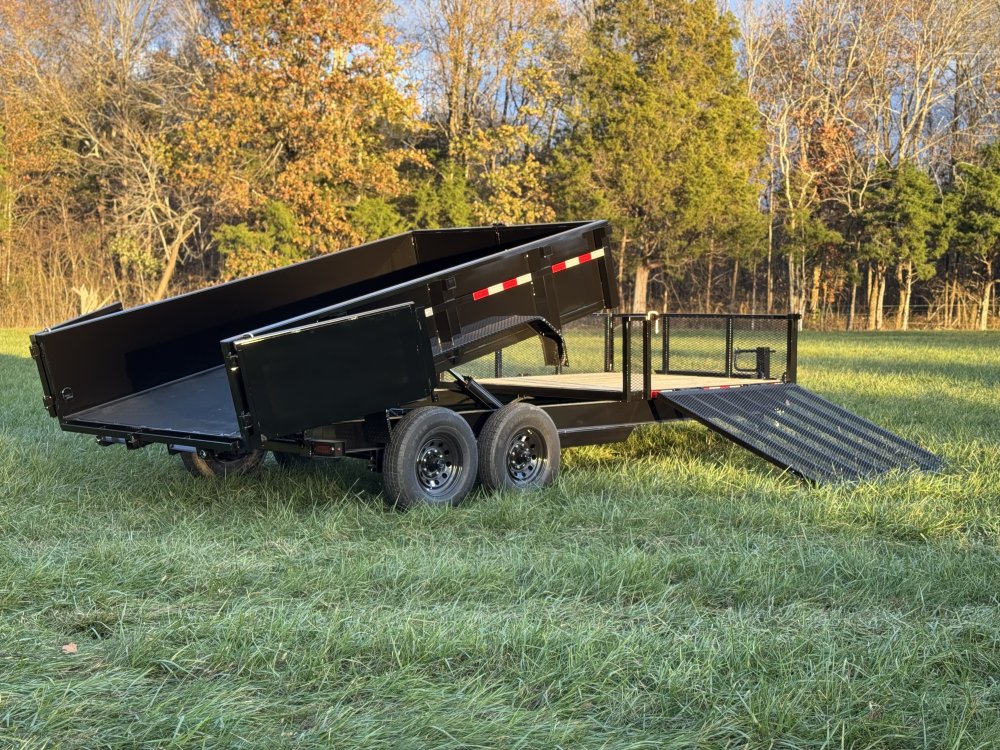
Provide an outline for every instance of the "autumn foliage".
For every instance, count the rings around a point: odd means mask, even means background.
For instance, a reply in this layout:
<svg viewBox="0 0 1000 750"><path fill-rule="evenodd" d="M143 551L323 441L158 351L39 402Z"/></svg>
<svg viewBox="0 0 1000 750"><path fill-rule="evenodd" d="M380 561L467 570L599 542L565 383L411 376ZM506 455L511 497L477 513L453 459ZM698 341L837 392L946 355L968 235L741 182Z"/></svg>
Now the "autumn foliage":
<svg viewBox="0 0 1000 750"><path fill-rule="evenodd" d="M184 144L190 155L185 178L199 185L213 197L219 217L232 220L257 216L269 201L282 202L298 220L297 241L302 254L332 251L362 239L349 220L348 208L365 196L395 197L401 190L399 167L411 153L401 138L415 112L414 103L397 85L401 67L395 41L383 20L384 4L378 0L275 2L267 0L221 0L217 6L219 34L199 40L205 68L193 95L200 115L189 124ZM243 247L230 256L231 273L242 274L272 265L278 258Z"/></svg>
<svg viewBox="0 0 1000 750"><path fill-rule="evenodd" d="M1000 176L992 144L1000 126L1000 7L992 0L745 0L731 15L711 0L423 0L405 4L375 0L0 0L0 321L9 324L51 323L118 299L132 305L411 229L601 217L612 221L620 297L637 308L801 312L811 324L907 328L913 316L930 325L987 327L996 318L1000 253L995 214Z"/></svg>

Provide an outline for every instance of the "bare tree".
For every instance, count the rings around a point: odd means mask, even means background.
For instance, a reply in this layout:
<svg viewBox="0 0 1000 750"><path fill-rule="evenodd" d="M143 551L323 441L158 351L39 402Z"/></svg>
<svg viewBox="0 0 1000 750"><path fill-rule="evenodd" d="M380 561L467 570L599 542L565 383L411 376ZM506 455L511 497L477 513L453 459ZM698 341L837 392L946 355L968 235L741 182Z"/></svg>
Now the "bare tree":
<svg viewBox="0 0 1000 750"><path fill-rule="evenodd" d="M898 319L906 321L916 267L907 257L866 257L860 238L854 230L879 166L918 162L933 173L945 175L957 149L968 152L995 135L996 121L990 103L996 95L1000 9L993 0L802 0L792 5L747 1L740 11L744 36L742 61L748 85L766 120L774 162L788 271L789 310L816 311L831 278L849 279L852 317L861 262L869 266L866 293L869 328L881 328L889 271L895 267L901 293ZM843 255L812 251L794 241L812 217L842 231ZM847 263L847 274L834 265Z"/></svg>
<svg viewBox="0 0 1000 750"><path fill-rule="evenodd" d="M191 64L187 33L198 24L198 5L190 0L83 0L70 4L51 1L39 3L35 11L45 15L43 23L26 26L24 17L7 7L3 21L16 43L6 49L13 81L36 110L47 114L58 130L57 145L66 152L66 169L81 188L78 194L98 217L109 238L108 247L123 267L134 269L143 298L160 299L166 294L184 246L199 226L198 208L181 189L182 182L171 177L178 157L172 148L175 136L187 121L190 77L196 73Z"/></svg>

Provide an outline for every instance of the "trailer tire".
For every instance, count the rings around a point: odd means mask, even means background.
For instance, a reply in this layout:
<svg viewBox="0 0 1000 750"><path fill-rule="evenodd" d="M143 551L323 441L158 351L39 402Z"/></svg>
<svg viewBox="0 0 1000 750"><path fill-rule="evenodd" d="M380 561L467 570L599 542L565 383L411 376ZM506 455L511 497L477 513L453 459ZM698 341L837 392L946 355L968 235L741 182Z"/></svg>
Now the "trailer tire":
<svg viewBox="0 0 1000 750"><path fill-rule="evenodd" d="M306 465L312 463L312 458L301 454L282 451L273 451L274 458L281 468L286 469L291 469L297 467Z"/></svg>
<svg viewBox="0 0 1000 750"><path fill-rule="evenodd" d="M558 476L561 452L558 431L550 416L541 408L527 403L511 403L494 412L488 419L479 435L479 479L484 488L490 491L540 489L553 483Z"/></svg>
<svg viewBox="0 0 1000 750"><path fill-rule="evenodd" d="M478 460L475 437L469 424L458 414L446 408L430 406L415 409L407 414L394 426L383 456L383 481L387 501L393 506L405 508L417 505L458 505L469 493L475 485Z"/></svg>
<svg viewBox="0 0 1000 750"><path fill-rule="evenodd" d="M259 468L267 454L265 450L257 449L245 454L230 456L209 454L202 456L197 452L182 452L180 456L185 467L191 474L197 477L222 478L247 474Z"/></svg>

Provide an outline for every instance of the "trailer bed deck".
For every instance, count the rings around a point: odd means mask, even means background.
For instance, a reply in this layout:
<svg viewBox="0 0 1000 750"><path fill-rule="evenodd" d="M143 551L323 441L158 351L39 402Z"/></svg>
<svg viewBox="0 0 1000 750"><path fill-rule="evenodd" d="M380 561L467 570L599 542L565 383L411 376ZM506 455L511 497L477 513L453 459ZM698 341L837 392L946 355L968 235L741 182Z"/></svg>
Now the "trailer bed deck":
<svg viewBox="0 0 1000 750"><path fill-rule="evenodd" d="M546 396L601 399L616 395L620 396L623 388L623 376L621 372L569 373L548 375L477 379L479 383L492 392L531 396ZM722 388L778 382L774 379L763 379L670 374L652 374L652 390L658 392L697 388Z"/></svg>
<svg viewBox="0 0 1000 750"><path fill-rule="evenodd" d="M69 419L92 425L114 425L120 429L144 430L225 438L238 438L240 432L224 367L220 366L146 390L116 401L73 414ZM621 397L623 375L619 372L600 372L480 379L479 383L491 391L500 394L599 400ZM665 392L696 388L721 388L776 382L772 380L667 374L655 374L652 378L652 391Z"/></svg>
<svg viewBox="0 0 1000 750"><path fill-rule="evenodd" d="M229 384L222 365L95 407L73 414L69 418L74 421L125 428L151 430L181 434L239 438L240 432Z"/></svg>

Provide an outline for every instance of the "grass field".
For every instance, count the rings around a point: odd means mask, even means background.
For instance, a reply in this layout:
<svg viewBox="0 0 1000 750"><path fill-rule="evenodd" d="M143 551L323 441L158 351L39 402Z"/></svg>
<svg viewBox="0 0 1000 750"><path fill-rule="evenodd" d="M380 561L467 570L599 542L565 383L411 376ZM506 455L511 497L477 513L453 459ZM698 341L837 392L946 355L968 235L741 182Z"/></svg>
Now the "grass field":
<svg viewBox="0 0 1000 750"><path fill-rule="evenodd" d="M0 748L507 748L996 748L1000 734L1000 334L802 335L800 382L942 454L949 463L943 475L897 478L883 485L815 489L798 483L694 424L645 430L623 445L567 451L559 485L531 496L473 496L462 509L388 512L381 505L378 480L358 461L284 472L271 461L260 474L223 484L191 478L161 447L137 452L98 448L87 437L62 434L44 413L24 331L0 334Z"/></svg>

